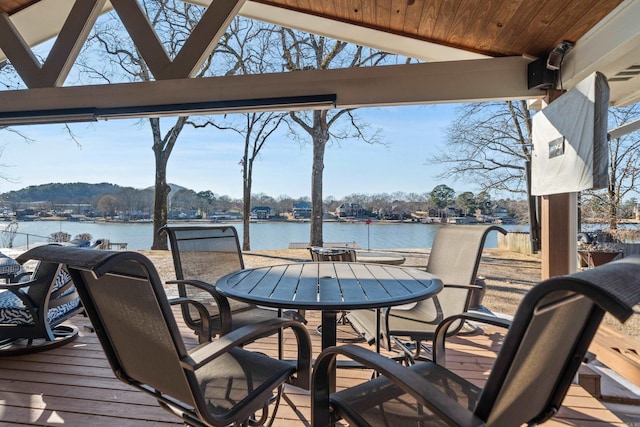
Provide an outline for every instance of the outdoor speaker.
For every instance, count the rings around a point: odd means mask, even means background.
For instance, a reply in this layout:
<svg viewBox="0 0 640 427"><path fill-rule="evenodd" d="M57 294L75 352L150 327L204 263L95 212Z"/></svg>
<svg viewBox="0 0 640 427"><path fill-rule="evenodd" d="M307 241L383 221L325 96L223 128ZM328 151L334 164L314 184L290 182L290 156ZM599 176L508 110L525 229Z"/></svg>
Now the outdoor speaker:
<svg viewBox="0 0 640 427"><path fill-rule="evenodd" d="M548 69L545 58L541 58L528 64L528 89L532 89L534 88L544 90L551 89L555 86L556 71Z"/></svg>

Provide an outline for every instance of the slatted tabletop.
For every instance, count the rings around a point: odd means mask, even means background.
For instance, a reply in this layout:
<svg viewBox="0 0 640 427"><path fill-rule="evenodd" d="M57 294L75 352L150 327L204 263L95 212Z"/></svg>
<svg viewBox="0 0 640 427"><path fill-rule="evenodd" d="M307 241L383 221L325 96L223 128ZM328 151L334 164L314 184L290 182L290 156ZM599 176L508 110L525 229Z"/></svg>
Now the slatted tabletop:
<svg viewBox="0 0 640 427"><path fill-rule="evenodd" d="M307 262L270 266L243 270L224 276L217 281L217 289L228 297L250 303L284 309L322 310L322 349L336 345L336 316L339 311L358 309L376 309L413 302L435 296L442 288L442 282L425 271L413 268L377 264L342 262ZM329 371L331 388L335 390L336 366ZM381 330L378 322L377 331Z"/></svg>
<svg viewBox="0 0 640 427"><path fill-rule="evenodd" d="M277 308L334 311L386 307L403 304L431 297L441 290L442 282L425 271L413 268L367 263L333 262L306 262L242 270L222 277L216 285L220 292L231 298L246 302Z"/></svg>

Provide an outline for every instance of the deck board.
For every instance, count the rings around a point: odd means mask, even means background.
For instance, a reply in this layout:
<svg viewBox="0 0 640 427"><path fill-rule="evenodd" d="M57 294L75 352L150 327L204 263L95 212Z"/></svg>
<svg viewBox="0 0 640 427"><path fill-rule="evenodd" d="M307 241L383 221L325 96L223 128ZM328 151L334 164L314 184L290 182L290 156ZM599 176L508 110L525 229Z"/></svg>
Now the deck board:
<svg viewBox="0 0 640 427"><path fill-rule="evenodd" d="M30 355L0 358L0 417L2 426L103 426L107 427L150 426L182 426L175 416L160 408L155 399L117 380L108 365L95 334L84 331L83 326L88 325L88 320L82 316L77 316L71 321L81 329L79 339L62 347ZM486 330L489 334L454 337L449 340L447 357L448 367L477 384L483 384L504 337L499 331ZM624 423L578 385L572 385L563 406L556 417L544 425L552 426L624 426ZM310 396L308 391L289 386L285 390L288 400L294 404L295 410L283 399L275 426L309 425L298 418L310 419ZM340 369L338 373L338 390L368 380L370 373L364 370ZM314 352L320 350L320 336L314 331L320 322L319 313L307 311ZM268 337L248 347L275 356L277 351L276 337ZM296 348L294 335L288 332L285 336L285 357L293 357ZM353 336L348 326L340 326L338 336L344 338ZM186 328L180 326L188 342L194 344L196 339Z"/></svg>

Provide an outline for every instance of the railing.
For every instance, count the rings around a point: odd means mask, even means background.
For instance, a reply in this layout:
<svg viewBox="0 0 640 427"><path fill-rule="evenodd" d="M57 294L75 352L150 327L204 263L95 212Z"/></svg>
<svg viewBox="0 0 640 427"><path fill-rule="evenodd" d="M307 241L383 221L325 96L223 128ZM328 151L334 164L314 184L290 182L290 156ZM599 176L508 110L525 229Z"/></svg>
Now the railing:
<svg viewBox="0 0 640 427"><path fill-rule="evenodd" d="M16 235L25 236L26 240L26 249L28 250L31 244L38 242L47 243L51 242L51 238L47 236L43 236L34 234L18 232L7 232ZM13 238L11 238L9 243L9 247L14 247ZM3 238L3 243L5 243L4 240ZM38 239L43 239L44 241Z"/></svg>

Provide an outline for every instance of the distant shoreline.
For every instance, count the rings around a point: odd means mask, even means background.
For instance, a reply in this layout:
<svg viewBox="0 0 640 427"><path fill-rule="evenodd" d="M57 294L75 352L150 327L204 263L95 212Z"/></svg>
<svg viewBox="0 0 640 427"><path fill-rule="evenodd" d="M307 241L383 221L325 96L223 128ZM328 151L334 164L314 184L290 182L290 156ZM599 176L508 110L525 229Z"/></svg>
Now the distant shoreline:
<svg viewBox="0 0 640 427"><path fill-rule="evenodd" d="M423 218L417 218L398 220L390 220L370 218L341 218L324 218L322 222L333 223L361 223L365 224L369 219L371 223L380 224L459 224L502 224L499 222L484 222L471 219L474 217L462 217L466 220L457 222L456 221L446 222L447 218L437 218L433 217ZM137 220L123 220L99 218L73 219L66 217L43 217L43 218L24 220L18 220L18 222L36 222L40 221L61 222L99 223L120 224L136 224L153 223L151 219ZM175 219L169 220L168 223L185 224L191 223L198 224L206 224L243 223L242 219L233 219L228 219L217 220L207 219L184 219L186 220ZM268 219L251 219L249 223L275 223L279 222L300 223L309 223L311 219L303 218L296 219L286 218L270 218ZM505 224L527 226L526 222L522 224L510 221ZM3 222L10 222L6 218ZM458 217L450 219L460 219Z"/></svg>

